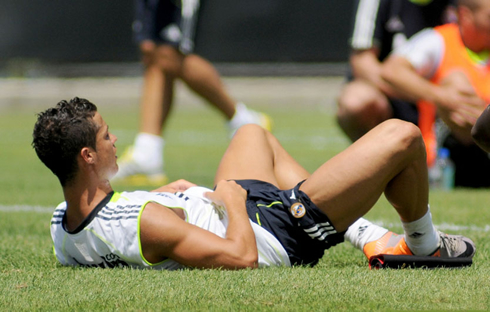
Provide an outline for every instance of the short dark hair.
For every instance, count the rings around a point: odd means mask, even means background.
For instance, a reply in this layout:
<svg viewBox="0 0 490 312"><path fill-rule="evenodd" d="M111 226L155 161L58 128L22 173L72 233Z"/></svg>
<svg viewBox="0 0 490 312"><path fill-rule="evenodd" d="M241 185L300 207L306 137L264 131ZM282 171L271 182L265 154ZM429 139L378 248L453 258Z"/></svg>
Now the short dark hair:
<svg viewBox="0 0 490 312"><path fill-rule="evenodd" d="M96 150L96 136L99 129L93 120L94 115L97 111L97 106L85 99L76 97L68 102L64 100L60 101L56 106L38 114L37 121L34 127L32 144L39 158L58 178L63 187L74 178L78 169L77 156L83 147L90 147Z"/></svg>

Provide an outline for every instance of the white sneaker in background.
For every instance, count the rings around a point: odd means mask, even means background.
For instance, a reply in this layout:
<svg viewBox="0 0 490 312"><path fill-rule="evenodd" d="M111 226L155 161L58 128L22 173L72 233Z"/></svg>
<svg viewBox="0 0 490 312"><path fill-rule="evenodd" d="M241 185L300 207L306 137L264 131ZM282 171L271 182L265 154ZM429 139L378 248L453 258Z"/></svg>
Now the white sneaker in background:
<svg viewBox="0 0 490 312"><path fill-rule="evenodd" d="M228 123L228 127L230 131L230 136L233 136L236 131L242 126L246 124L255 124L259 125L268 131L272 131L272 122L271 118L267 115L263 113L248 109L246 105L242 103L237 103L235 115L233 117Z"/></svg>
<svg viewBox="0 0 490 312"><path fill-rule="evenodd" d="M150 186L161 186L168 183L168 179L163 170L163 163L158 166L148 166L148 164L137 162L134 156L134 147L130 145L119 159L118 163L119 169L117 173L110 182L132 185L133 186L141 186L145 185Z"/></svg>

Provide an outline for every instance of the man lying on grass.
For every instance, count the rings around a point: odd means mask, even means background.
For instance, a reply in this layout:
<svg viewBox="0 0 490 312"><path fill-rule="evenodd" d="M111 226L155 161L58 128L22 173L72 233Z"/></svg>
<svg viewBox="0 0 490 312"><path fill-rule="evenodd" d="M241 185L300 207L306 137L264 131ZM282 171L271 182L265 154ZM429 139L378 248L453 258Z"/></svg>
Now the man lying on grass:
<svg viewBox="0 0 490 312"><path fill-rule="evenodd" d="M84 99L75 98L69 102L63 101L39 114L33 135L33 146L40 159L59 179L63 189L65 201L56 208L51 223L51 232L57 259L64 265L98 266L102 267L127 266L142 268L175 269L184 267L240 269L279 265L315 265L327 249L343 241L344 236L369 257L379 254L419 255L446 258L472 258L475 252L475 244L466 237L443 234L434 229L428 204L428 185L425 149L418 127L399 120L390 120L378 126L341 153L326 162L311 175L288 154L272 134L255 125L247 125L237 131L222 159L215 177L215 191L180 180L151 192L143 191L117 193L112 190L110 180L118 170L115 142L117 138L112 134L94 104ZM362 218L377 201L383 192L400 216L406 235L397 235Z"/></svg>

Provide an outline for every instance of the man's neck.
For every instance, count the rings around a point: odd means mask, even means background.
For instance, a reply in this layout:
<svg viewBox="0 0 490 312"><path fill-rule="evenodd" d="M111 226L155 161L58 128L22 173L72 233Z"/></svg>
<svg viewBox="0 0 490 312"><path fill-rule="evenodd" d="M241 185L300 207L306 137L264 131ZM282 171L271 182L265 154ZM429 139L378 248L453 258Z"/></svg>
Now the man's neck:
<svg viewBox="0 0 490 312"><path fill-rule="evenodd" d="M64 197L67 204L66 217L66 229L69 231L76 229L97 205L112 191L112 188L108 182L104 182L97 185L90 185L79 183L69 184L71 185L63 187Z"/></svg>

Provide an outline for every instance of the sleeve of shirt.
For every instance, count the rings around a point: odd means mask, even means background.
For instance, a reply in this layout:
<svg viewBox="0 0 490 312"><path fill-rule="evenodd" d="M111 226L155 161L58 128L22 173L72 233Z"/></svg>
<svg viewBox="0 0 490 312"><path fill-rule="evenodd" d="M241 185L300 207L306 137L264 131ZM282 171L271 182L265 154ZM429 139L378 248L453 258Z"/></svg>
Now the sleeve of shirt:
<svg viewBox="0 0 490 312"><path fill-rule="evenodd" d="M427 28L414 35L414 36L403 45L393 51L394 55L402 56L408 60L420 75L429 79L433 76L442 60L444 52L444 42L440 34L431 28Z"/></svg>
<svg viewBox="0 0 490 312"><path fill-rule="evenodd" d="M356 9L354 19L352 34L350 41L351 48L355 50L365 50L371 48L381 41L380 35L380 31L383 27L381 19L379 15L383 8L383 6L386 6L385 0L356 0L355 7Z"/></svg>

